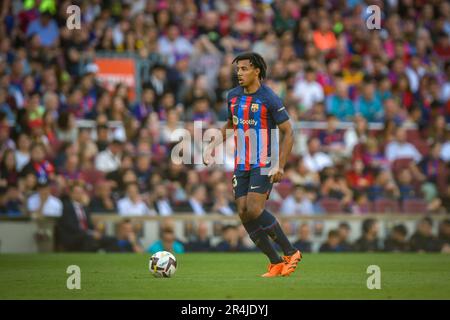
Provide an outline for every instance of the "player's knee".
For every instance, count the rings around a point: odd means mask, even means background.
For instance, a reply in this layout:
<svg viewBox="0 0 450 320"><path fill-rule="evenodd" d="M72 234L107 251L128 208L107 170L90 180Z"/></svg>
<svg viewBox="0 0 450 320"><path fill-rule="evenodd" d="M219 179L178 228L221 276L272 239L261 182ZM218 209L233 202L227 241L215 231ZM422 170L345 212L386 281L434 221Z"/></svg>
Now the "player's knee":
<svg viewBox="0 0 450 320"><path fill-rule="evenodd" d="M249 201L247 204L247 215L253 219L257 218L263 210L265 208L258 203Z"/></svg>
<svg viewBox="0 0 450 320"><path fill-rule="evenodd" d="M238 213L241 220L247 220L247 208L245 207L241 207L243 208L238 208Z"/></svg>

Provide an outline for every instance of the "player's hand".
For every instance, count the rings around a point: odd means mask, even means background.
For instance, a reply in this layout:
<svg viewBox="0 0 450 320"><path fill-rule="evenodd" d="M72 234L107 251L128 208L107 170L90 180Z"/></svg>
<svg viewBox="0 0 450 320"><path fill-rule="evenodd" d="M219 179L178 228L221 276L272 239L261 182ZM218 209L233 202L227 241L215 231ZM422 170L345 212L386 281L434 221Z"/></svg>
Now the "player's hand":
<svg viewBox="0 0 450 320"><path fill-rule="evenodd" d="M270 170L272 171L269 172L270 182L272 183L276 183L280 182L284 174L284 169L276 167Z"/></svg>
<svg viewBox="0 0 450 320"><path fill-rule="evenodd" d="M206 147L206 148L203 154L203 163L207 166L208 166L212 165L214 161L214 157L212 155L212 151L213 151L210 147Z"/></svg>

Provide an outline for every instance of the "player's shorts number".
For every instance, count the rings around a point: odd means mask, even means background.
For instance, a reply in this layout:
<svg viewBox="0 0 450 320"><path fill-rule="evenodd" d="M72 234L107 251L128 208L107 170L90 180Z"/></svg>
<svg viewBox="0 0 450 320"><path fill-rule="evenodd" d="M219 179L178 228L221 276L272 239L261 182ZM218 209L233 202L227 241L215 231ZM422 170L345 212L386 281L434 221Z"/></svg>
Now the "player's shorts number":
<svg viewBox="0 0 450 320"><path fill-rule="evenodd" d="M234 189L237 185L237 179L235 175L233 175L232 180L232 185Z"/></svg>

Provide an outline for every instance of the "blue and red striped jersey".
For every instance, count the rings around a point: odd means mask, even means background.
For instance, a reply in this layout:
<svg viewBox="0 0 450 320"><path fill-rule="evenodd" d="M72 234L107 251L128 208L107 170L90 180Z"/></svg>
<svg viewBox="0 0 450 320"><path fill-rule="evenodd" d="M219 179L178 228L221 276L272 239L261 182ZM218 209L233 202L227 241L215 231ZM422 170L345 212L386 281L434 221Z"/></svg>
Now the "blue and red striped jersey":
<svg viewBox="0 0 450 320"><path fill-rule="evenodd" d="M277 125L289 120L289 116L280 98L267 86L261 85L257 91L251 94L245 94L244 89L240 86L234 88L229 91L227 96L228 112L228 118L233 124L235 144L235 170L246 171L260 167L265 167L270 165L271 149L271 129L277 129Z"/></svg>

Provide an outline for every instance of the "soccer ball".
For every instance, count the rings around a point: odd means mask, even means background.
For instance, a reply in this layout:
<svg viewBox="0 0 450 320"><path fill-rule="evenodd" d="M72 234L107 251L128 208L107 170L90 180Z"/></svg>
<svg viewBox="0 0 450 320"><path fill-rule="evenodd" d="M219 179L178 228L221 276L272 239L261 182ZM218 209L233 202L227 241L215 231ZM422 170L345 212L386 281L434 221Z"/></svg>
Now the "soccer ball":
<svg viewBox="0 0 450 320"><path fill-rule="evenodd" d="M153 276L160 278L163 277L167 278L172 276L176 272L177 264L175 256L169 252L165 251L160 251L151 256L149 263L149 269Z"/></svg>

